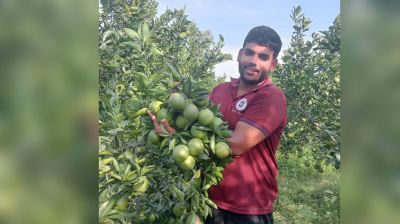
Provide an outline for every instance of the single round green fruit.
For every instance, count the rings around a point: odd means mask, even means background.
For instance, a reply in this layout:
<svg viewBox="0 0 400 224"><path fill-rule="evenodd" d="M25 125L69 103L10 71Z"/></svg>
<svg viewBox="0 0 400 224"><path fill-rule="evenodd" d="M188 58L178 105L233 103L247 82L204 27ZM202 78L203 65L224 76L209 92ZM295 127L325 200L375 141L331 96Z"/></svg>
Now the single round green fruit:
<svg viewBox="0 0 400 224"><path fill-rule="evenodd" d="M181 168L185 170L189 170L193 169L195 165L195 161L194 157L189 155L184 161L179 164Z"/></svg>
<svg viewBox="0 0 400 224"><path fill-rule="evenodd" d="M143 193L147 191L149 187L149 182L146 176L140 176L138 179L138 180L133 186L135 192L139 192Z"/></svg>
<svg viewBox="0 0 400 224"><path fill-rule="evenodd" d="M189 122L187 118L186 118L182 115L178 115L178 117L177 117L175 122L176 126L180 129L184 129Z"/></svg>
<svg viewBox="0 0 400 224"><path fill-rule="evenodd" d="M150 213L147 218L150 223L154 223L152 222L156 221L156 215L154 213Z"/></svg>
<svg viewBox="0 0 400 224"><path fill-rule="evenodd" d="M198 138L193 138L188 142L187 146L189 149L189 154L193 156L196 156L202 153L204 148L204 145L202 141Z"/></svg>
<svg viewBox="0 0 400 224"><path fill-rule="evenodd" d="M198 129L194 126L192 126L191 129L191 135L196 138L203 139L207 134L206 132Z"/></svg>
<svg viewBox="0 0 400 224"><path fill-rule="evenodd" d="M223 120L221 118L217 117L215 117L213 121L212 126L213 130L215 130L223 124Z"/></svg>
<svg viewBox="0 0 400 224"><path fill-rule="evenodd" d="M198 110L197 106L191 103L190 103L186 105L183 112L184 117L188 119L190 121L194 121L198 118L199 114L199 110Z"/></svg>
<svg viewBox="0 0 400 224"><path fill-rule="evenodd" d="M187 212L185 203L184 202L180 202L176 204L173 208L173 212L176 217L179 218Z"/></svg>
<svg viewBox="0 0 400 224"><path fill-rule="evenodd" d="M189 154L189 150L187 146L181 144L174 147L172 155L174 160L179 163L180 162L182 162L188 158Z"/></svg>
<svg viewBox="0 0 400 224"><path fill-rule="evenodd" d="M156 145L161 141L161 137L154 131L156 130L151 130L148 135L148 140L149 140L151 144Z"/></svg>
<svg viewBox="0 0 400 224"><path fill-rule="evenodd" d="M202 110L199 113L198 121L201 125L206 126L211 125L213 123L214 117L215 117L213 113L210 109L207 108Z"/></svg>
<svg viewBox="0 0 400 224"><path fill-rule="evenodd" d="M164 103L160 101L154 101L150 103L148 107L149 110L154 114L155 114L161 109L161 105Z"/></svg>
<svg viewBox="0 0 400 224"><path fill-rule="evenodd" d="M129 204L128 199L128 195L124 195L120 198L119 198L117 202L116 201L115 209L119 211L126 211Z"/></svg>
<svg viewBox="0 0 400 224"><path fill-rule="evenodd" d="M197 217L197 215L193 213L189 215L186 219L185 224L201 224L203 223L199 217L198 215Z"/></svg>
<svg viewBox="0 0 400 224"><path fill-rule="evenodd" d="M180 39L183 39L187 37L187 33L185 32L180 32L182 33L178 33L180 34L178 35Z"/></svg>
<svg viewBox="0 0 400 224"><path fill-rule="evenodd" d="M158 121L161 122L161 120L165 119L169 121L167 122L171 122L173 118L173 115L171 113L170 114L166 108L163 108L158 111L156 116Z"/></svg>
<svg viewBox="0 0 400 224"><path fill-rule="evenodd" d="M186 104L185 99L183 95L179 93L172 93L169 98L168 103L169 107L176 110L181 111L183 110Z"/></svg>
<svg viewBox="0 0 400 224"><path fill-rule="evenodd" d="M232 131L230 130L223 130L219 132L218 132L220 136L227 138L228 138L232 136Z"/></svg>
<svg viewBox="0 0 400 224"><path fill-rule="evenodd" d="M215 153L217 157L223 159L221 158L225 158L230 155L230 149L228 145L224 142L218 142L217 144L216 142L215 149Z"/></svg>

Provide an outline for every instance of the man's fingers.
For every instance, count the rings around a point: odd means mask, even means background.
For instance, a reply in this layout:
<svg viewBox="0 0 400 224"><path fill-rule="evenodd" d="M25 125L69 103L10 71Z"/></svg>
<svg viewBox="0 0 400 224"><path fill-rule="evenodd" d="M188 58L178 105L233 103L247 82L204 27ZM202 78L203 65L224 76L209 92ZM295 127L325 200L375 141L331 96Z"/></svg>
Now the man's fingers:
<svg viewBox="0 0 400 224"><path fill-rule="evenodd" d="M159 124L155 115L149 110L147 111L151 119L155 129L155 131L158 135L159 134L163 133Z"/></svg>
<svg viewBox="0 0 400 224"><path fill-rule="evenodd" d="M165 119L161 120L161 123L165 129L165 131L163 129L160 125L155 115L149 110L147 112L151 119L155 129L155 132L158 134L172 134L176 132L176 130L169 125L168 120ZM168 132L169 133L164 133L166 132L164 131Z"/></svg>
<svg viewBox="0 0 400 224"><path fill-rule="evenodd" d="M172 134L176 132L176 130L169 125L168 120L164 119L162 120L161 121L161 122L164 127L168 133Z"/></svg>
<svg viewBox="0 0 400 224"><path fill-rule="evenodd" d="M156 118L156 116L149 110L147 110L148 115L149 115L153 122Z"/></svg>

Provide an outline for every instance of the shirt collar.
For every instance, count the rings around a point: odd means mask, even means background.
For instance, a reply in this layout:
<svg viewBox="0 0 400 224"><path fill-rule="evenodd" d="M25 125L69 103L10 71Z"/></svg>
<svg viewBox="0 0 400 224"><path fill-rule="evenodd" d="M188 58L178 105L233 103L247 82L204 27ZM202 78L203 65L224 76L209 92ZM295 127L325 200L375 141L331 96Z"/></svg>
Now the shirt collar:
<svg viewBox="0 0 400 224"><path fill-rule="evenodd" d="M273 84L272 80L270 76L269 76L261 83L262 84L258 86L254 89L250 91L256 90L269 85ZM240 82L240 79L239 78L235 78L231 77L231 86L234 87L238 87Z"/></svg>

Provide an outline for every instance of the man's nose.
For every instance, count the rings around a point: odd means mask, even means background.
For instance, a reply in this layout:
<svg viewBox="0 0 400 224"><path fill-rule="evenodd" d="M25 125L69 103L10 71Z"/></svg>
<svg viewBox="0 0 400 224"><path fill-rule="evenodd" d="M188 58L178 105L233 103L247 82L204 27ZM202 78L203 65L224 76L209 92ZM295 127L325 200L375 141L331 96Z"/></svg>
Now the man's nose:
<svg viewBox="0 0 400 224"><path fill-rule="evenodd" d="M257 56L255 55L251 55L250 57L249 55L248 61L249 63L247 64L252 64L254 67L257 63L256 64L257 60Z"/></svg>
<svg viewBox="0 0 400 224"><path fill-rule="evenodd" d="M256 67L256 63L252 60L249 60L249 61L246 66L249 67Z"/></svg>

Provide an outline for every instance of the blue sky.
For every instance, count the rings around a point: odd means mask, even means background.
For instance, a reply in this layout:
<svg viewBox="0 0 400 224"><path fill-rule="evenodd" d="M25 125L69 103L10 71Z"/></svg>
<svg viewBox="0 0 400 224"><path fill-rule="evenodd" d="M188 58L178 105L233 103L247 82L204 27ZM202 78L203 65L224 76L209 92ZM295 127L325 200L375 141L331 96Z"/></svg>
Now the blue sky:
<svg viewBox="0 0 400 224"><path fill-rule="evenodd" d="M293 29L290 14L293 8L298 5L302 6L302 12L312 21L309 33L325 30L331 25L335 18L340 12L340 0L323 0L325 1L302 0L228 0L159 0L159 13L165 11L166 8L181 8L186 6L186 12L191 20L196 23L201 30L210 30L216 40L220 34L224 37L225 43L224 52L232 54L234 60L217 65L215 69L216 75L226 73L228 76L237 77L237 65L236 61L237 53L241 47L244 39L248 31L255 26L260 25L265 25L269 26L277 31L281 38L283 43L282 49L287 49Z"/></svg>

